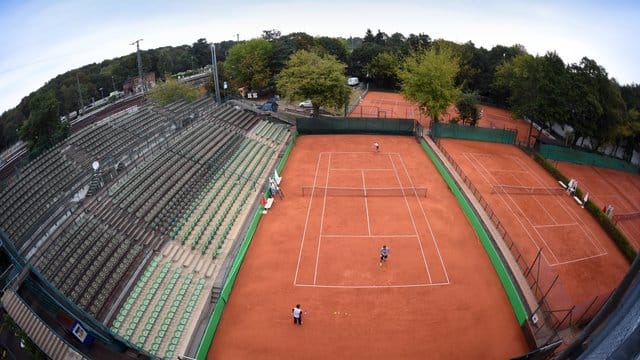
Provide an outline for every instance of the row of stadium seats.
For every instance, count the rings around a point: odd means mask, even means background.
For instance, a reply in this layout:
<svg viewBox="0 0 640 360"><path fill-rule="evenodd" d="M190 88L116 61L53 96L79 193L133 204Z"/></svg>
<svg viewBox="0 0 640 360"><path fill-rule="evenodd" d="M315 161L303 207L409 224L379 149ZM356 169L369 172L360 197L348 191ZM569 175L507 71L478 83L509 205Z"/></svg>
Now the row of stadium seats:
<svg viewBox="0 0 640 360"><path fill-rule="evenodd" d="M146 104L130 114L119 115L84 128L25 168L22 177L11 190L0 195L0 226L10 229L23 240L19 244L29 245L37 233L31 227L40 225L45 217L58 209L65 209L56 229L41 242L32 259L38 270L69 298L102 321L108 317L132 274L142 274L112 323L113 327L131 341L159 356L173 356L184 344L184 336L194 329L188 323L194 311L204 304L200 296L213 272L223 254L223 246L238 235L238 225L258 192L256 185L263 182L267 166L273 163L277 148L282 149L288 132L285 127L264 121L258 115L226 105L216 106L211 98L204 98L192 104L173 104L162 112ZM126 171L108 171L112 179L105 179L107 191L102 191L74 206L60 206L92 177L90 162L98 159L105 170L121 161ZM183 233L186 246L164 263L161 256L150 257L168 238L178 238ZM144 259L152 259L147 268L141 268Z"/></svg>

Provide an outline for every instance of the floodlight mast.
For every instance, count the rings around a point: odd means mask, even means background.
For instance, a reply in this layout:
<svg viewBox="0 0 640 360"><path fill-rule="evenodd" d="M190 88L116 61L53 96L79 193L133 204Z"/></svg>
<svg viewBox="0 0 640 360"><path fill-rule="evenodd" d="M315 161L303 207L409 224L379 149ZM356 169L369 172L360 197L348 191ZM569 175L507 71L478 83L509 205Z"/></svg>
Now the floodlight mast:
<svg viewBox="0 0 640 360"><path fill-rule="evenodd" d="M212 43L211 46L212 65L213 79L214 84L215 100L217 104L221 103L220 92L218 80L217 58L216 55L215 44Z"/></svg>
<svg viewBox="0 0 640 360"><path fill-rule="evenodd" d="M137 50L137 60L138 70L140 81L140 83L142 87L142 92L145 93L146 91L146 85L144 81L143 74L143 73L140 50L139 46L139 42L144 40L142 39L138 39L130 44L130 45L134 45L135 43Z"/></svg>

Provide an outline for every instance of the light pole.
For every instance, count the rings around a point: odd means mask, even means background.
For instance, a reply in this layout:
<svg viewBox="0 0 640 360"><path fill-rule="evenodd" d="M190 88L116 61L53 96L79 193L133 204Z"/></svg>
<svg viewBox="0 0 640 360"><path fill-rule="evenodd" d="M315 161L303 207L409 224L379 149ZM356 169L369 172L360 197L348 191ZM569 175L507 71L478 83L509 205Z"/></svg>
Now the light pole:
<svg viewBox="0 0 640 360"><path fill-rule="evenodd" d="M212 67L214 86L215 95L215 99L216 103L221 103L220 92L218 81L217 59L216 57L215 44L212 43L211 45Z"/></svg>
<svg viewBox="0 0 640 360"><path fill-rule="evenodd" d="M139 45L139 41L143 41L143 39L139 39L130 44L131 45L136 45L137 53L137 62L140 81L140 85L142 90L142 94L146 92L146 85L144 80L143 73L141 57Z"/></svg>

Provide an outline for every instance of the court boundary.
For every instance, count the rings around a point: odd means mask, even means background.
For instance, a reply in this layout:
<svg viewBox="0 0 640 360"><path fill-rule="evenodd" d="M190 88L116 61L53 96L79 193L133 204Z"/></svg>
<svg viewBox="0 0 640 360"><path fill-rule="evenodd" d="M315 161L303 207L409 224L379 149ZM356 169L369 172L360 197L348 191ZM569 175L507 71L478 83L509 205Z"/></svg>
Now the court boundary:
<svg viewBox="0 0 640 360"><path fill-rule="evenodd" d="M567 207L561 200L556 200L569 217L575 220L585 234L589 241L593 246L597 253L593 255L564 261L560 261L554 252L552 247L547 243L547 239L537 231L537 227L544 227L548 225L536 225L532 223L530 218L526 216L528 225L525 225L520 217L516 216L516 212L511 204L513 204L520 213L527 214L510 194L497 194L506 207L510 210L511 214L520 225L526 234L529 241L537 250L543 249L548 251L555 260L551 262L543 250L542 256L546 263L552 267L588 260L598 257L608 255L608 253L602 244L601 245L591 230L571 207ZM483 174L485 173L489 174L493 180L497 180L484 165L481 159L477 158L476 155L487 156L492 155L487 153L464 152L462 154L476 170L481 177L490 185L497 185ZM522 173L525 173L532 178L539 184L544 185L543 179L518 158L513 156L495 155L495 156L506 157L513 161L517 162L519 167L523 169ZM542 248L530 233L529 228L531 228L540 239L544 246ZM540 204L543 209L546 208ZM560 226L556 224L552 226ZM549 217L553 218L550 214Z"/></svg>
<svg viewBox="0 0 640 360"><path fill-rule="evenodd" d="M369 235L337 234L322 234L327 195L322 197L322 209L320 221L320 233L318 237L315 263L314 268L314 284L298 283L298 277L301 265L303 249L308 230L314 195L310 197L307 207L307 214L300 244L300 248L293 281L293 286L327 288L391 288L414 287L440 286L452 284L430 222L421 202L417 201L435 248L446 282L433 282L427 259L425 255L422 238L418 232L414 215L408 203L407 195L402 195L404 200L415 234L405 234L396 236L387 234L383 235L371 235L368 209L365 214L369 231ZM374 238L403 237L415 237L419 246L422 260L425 266L426 273L430 282L421 284L375 285L344 285L316 284L321 245L323 237L370 237ZM398 171L392 158L396 156L400 161L411 187L415 186L412 180L400 153L394 152L381 152L376 155L387 155L393 168L350 169L344 168L331 168L331 154L371 154L371 152L347 152L343 151L331 152L322 151L318 155L312 187L317 187L318 174L322 157L329 155L325 183L328 183L330 171L362 171L364 177L364 171L392 171L401 186ZM366 200L364 206L368 206Z"/></svg>

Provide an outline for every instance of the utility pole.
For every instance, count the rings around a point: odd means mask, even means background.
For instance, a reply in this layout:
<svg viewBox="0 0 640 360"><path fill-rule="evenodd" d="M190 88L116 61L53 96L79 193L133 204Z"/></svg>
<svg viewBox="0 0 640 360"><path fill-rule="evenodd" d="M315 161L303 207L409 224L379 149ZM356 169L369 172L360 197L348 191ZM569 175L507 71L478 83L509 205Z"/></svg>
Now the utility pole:
<svg viewBox="0 0 640 360"><path fill-rule="evenodd" d="M114 77L112 74L111 77L113 89L114 93L116 91L115 80L114 82Z"/></svg>
<svg viewBox="0 0 640 360"><path fill-rule="evenodd" d="M217 59L216 57L215 44L211 44L212 67L214 86L216 103L221 103L220 93L218 79Z"/></svg>
<svg viewBox="0 0 640 360"><path fill-rule="evenodd" d="M239 40L239 34L236 34L236 39L237 39L236 41L238 44Z"/></svg>
<svg viewBox="0 0 640 360"><path fill-rule="evenodd" d="M140 79L140 83L142 87L142 92L145 93L146 91L146 85L144 81L143 73L139 43L141 41L143 41L143 39L139 39L130 44L130 45L134 45L135 44L137 48L137 61L139 77Z"/></svg>
<svg viewBox="0 0 640 360"><path fill-rule="evenodd" d="M76 78L77 88L79 99L80 109L78 112L78 116L82 110L84 106L83 105L82 93L79 81L78 73L76 71Z"/></svg>

